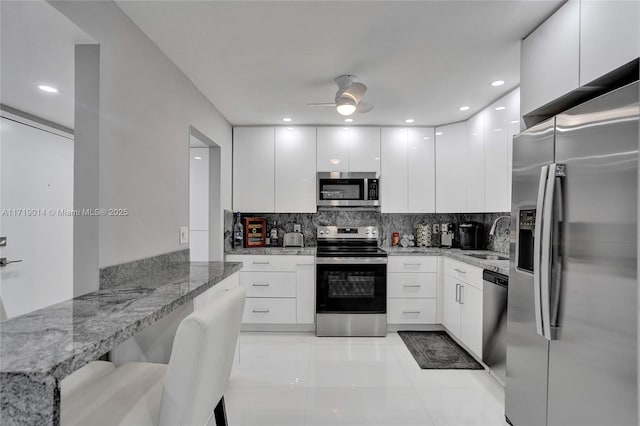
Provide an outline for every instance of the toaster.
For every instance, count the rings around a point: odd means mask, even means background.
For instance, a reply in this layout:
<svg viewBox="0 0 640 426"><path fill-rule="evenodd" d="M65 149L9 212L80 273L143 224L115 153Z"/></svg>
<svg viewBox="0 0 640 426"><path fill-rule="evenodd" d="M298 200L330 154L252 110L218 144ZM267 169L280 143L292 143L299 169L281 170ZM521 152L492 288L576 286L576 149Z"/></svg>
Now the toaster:
<svg viewBox="0 0 640 426"><path fill-rule="evenodd" d="M293 232L291 233L286 233L284 234L283 243L283 247L304 247L304 238L302 233L297 232Z"/></svg>

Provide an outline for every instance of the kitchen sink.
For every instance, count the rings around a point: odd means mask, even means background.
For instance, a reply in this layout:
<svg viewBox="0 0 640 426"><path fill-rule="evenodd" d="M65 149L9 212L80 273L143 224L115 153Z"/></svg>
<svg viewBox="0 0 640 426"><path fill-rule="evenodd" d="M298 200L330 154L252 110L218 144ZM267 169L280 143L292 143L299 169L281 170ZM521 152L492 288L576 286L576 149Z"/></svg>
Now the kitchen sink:
<svg viewBox="0 0 640 426"><path fill-rule="evenodd" d="M492 254L467 254L467 257L468 256L480 259L489 260L509 260L509 258L508 257Z"/></svg>

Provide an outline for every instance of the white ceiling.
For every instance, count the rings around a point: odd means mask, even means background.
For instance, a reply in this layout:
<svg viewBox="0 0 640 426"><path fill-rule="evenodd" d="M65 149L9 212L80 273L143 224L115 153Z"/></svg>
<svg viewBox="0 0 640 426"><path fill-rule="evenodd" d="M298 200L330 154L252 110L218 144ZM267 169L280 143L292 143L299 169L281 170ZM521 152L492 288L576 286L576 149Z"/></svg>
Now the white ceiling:
<svg viewBox="0 0 640 426"><path fill-rule="evenodd" d="M116 3L169 57L234 125L281 124L284 116L291 116L296 124L343 124L343 118L332 108L313 108L305 105L310 102L332 102L337 88L332 79L341 74L354 74L369 87L364 99L376 107L371 113L354 115L355 124L402 125L406 118L415 118L415 125L437 125L466 119L519 84L519 42L558 7L563 1L352 1L120 1ZM490 83L499 78L507 83L499 88L490 87ZM472 108L464 113L457 110L463 104Z"/></svg>
<svg viewBox="0 0 640 426"><path fill-rule="evenodd" d="M70 128L74 128L74 44L95 43L95 41L45 1L13 1L1 0L0 5L0 67L0 103L10 106L64 126ZM54 94L45 93L38 89L39 83L59 88L59 93Z"/></svg>

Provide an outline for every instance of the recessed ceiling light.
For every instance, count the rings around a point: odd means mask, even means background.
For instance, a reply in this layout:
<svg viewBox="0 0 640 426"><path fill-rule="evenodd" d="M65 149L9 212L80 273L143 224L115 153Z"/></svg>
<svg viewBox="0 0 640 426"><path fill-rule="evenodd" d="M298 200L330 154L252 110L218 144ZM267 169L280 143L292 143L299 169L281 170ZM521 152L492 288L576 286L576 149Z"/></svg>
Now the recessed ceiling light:
<svg viewBox="0 0 640 426"><path fill-rule="evenodd" d="M512 120L511 123L513 124L517 124L521 122L518 120Z"/></svg>
<svg viewBox="0 0 640 426"><path fill-rule="evenodd" d="M348 123L352 123L354 120L351 118L346 118L344 121Z"/></svg>
<svg viewBox="0 0 640 426"><path fill-rule="evenodd" d="M292 120L293 119L289 117L286 117L282 118L282 121L285 122L291 122Z"/></svg>
<svg viewBox="0 0 640 426"><path fill-rule="evenodd" d="M428 140L429 138L430 137L427 136L423 137L423 140Z"/></svg>
<svg viewBox="0 0 640 426"><path fill-rule="evenodd" d="M502 131L502 129L501 128L497 128L493 130L496 132Z"/></svg>
<svg viewBox="0 0 640 426"><path fill-rule="evenodd" d="M287 129L288 131L292 131L295 129L292 127L288 127Z"/></svg>
<svg viewBox="0 0 640 426"><path fill-rule="evenodd" d="M409 118L411 119L407 119L406 118L405 123L409 124L414 123L414 119L413 119Z"/></svg>
<svg viewBox="0 0 640 426"><path fill-rule="evenodd" d="M470 107L468 106L463 106L459 107L459 110L462 111L466 111L470 109Z"/></svg>
<svg viewBox="0 0 640 426"><path fill-rule="evenodd" d="M500 106L495 108L496 111L504 110L507 108L503 106Z"/></svg>
<svg viewBox="0 0 640 426"><path fill-rule="evenodd" d="M200 160L203 158L200 156L194 156L193 158L196 160Z"/></svg>
<svg viewBox="0 0 640 426"><path fill-rule="evenodd" d="M47 85L39 85L38 88L43 91L49 93L58 93L59 91L58 89Z"/></svg>
<svg viewBox="0 0 640 426"><path fill-rule="evenodd" d="M443 135L443 132L436 132L435 135L438 136Z"/></svg>
<svg viewBox="0 0 640 426"><path fill-rule="evenodd" d="M496 80L491 83L492 86L497 87L503 85L505 82L501 80Z"/></svg>
<svg viewBox="0 0 640 426"><path fill-rule="evenodd" d="M331 159L330 162L331 163L335 165L339 164L340 163L340 159Z"/></svg>
<svg viewBox="0 0 640 426"><path fill-rule="evenodd" d="M380 160L380 157L375 157L375 160Z"/></svg>

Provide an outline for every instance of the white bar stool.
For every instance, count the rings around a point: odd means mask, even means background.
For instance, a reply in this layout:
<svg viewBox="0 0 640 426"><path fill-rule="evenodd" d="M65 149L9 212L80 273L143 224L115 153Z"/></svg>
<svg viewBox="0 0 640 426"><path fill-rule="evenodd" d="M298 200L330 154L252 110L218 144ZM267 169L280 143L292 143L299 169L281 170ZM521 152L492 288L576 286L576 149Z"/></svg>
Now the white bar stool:
<svg viewBox="0 0 640 426"><path fill-rule="evenodd" d="M182 320L176 333L169 365L139 362L124 364L111 372L79 387L61 398L61 425L136 425L159 425L166 426L215 424L219 426L227 425L223 396L228 385L245 302L245 291L242 286L214 295L212 300Z"/></svg>

